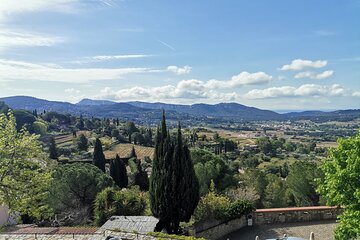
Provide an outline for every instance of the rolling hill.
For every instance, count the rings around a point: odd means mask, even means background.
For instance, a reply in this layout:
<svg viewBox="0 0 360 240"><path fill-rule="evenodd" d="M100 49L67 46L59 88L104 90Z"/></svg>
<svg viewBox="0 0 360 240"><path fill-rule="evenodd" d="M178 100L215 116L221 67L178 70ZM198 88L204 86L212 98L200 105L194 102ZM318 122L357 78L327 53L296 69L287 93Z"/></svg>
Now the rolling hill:
<svg viewBox="0 0 360 240"><path fill-rule="evenodd" d="M91 117L99 117L118 118L135 121L141 123L157 123L160 119L162 109L166 110L169 121L176 121L180 120L183 122L193 123L198 122L210 123L219 122L226 122L230 121L235 122L263 120L288 120L305 119L318 121L337 120L343 121L360 117L360 109L340 110L330 112L314 111L309 111L280 114L273 111L260 109L254 107L250 107L236 103L202 104L197 104L189 105L141 102L137 101L120 103L104 100L98 100L84 99L75 104L57 101L50 101L27 96L15 96L11 97L0 98L0 101L4 102L13 109L23 109L31 111L35 109L39 112L46 111L53 111Z"/></svg>

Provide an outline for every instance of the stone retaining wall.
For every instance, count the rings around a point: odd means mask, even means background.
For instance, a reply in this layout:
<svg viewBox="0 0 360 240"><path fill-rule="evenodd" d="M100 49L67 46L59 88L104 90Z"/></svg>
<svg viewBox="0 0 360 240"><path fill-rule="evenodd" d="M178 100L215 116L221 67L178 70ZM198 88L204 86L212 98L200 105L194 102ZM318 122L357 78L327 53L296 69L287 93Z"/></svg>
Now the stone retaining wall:
<svg viewBox="0 0 360 240"><path fill-rule="evenodd" d="M235 231L243 227L247 226L247 220L245 216L243 216L243 217L229 221L230 222L221 222L217 221L204 223L195 227L196 231L196 237L202 237L206 239L216 239L220 238L225 235Z"/></svg>
<svg viewBox="0 0 360 240"><path fill-rule="evenodd" d="M340 213L341 215L342 209L337 207L318 206L313 207L309 207L287 208L282 208L262 209L258 209L252 214L254 219L254 224L261 225L266 224L300 222L306 222L324 220L335 220Z"/></svg>

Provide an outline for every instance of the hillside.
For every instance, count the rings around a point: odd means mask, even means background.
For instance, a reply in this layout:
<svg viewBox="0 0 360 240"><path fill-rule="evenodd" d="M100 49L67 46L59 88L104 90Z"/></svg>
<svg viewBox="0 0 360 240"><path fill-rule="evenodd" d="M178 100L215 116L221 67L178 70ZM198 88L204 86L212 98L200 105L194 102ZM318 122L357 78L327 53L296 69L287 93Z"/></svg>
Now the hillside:
<svg viewBox="0 0 360 240"><path fill-rule="evenodd" d="M185 105L175 104L156 103L140 102L136 101L119 103L105 100L98 100L84 99L75 104L57 101L51 101L25 96L14 96L10 97L0 98L5 103L12 108L17 109L23 109L31 111L35 109L39 112L46 111L53 111L91 117L100 117L117 118L134 121L141 123L148 124L157 123L160 119L162 109L166 110L169 121L175 122L179 120L186 124L205 123L218 123L231 121L234 122L251 121L266 120L295 120L302 119L318 121L325 121L334 120L345 121L354 119L360 117L360 109L348 110L341 110L329 112L315 111L309 111L280 114L273 111L260 109L254 107L250 107L236 103L202 104Z"/></svg>

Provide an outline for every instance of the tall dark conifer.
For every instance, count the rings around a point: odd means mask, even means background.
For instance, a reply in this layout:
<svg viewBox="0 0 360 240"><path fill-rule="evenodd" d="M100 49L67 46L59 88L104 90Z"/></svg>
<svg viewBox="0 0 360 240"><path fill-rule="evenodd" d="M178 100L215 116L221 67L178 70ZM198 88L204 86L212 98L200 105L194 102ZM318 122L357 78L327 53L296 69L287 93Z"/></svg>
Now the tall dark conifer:
<svg viewBox="0 0 360 240"><path fill-rule="evenodd" d="M151 208L153 215L160 219L154 231L161 231L164 227L170 233L179 233L179 223L182 221L189 221L199 201L199 184L193 166L188 148L183 143L180 125L179 125L177 137L172 143L170 136L166 128L165 116L164 112L160 128L158 128L155 143L155 149L152 172L150 182L150 194Z"/></svg>
<svg viewBox="0 0 360 240"><path fill-rule="evenodd" d="M149 180L147 172L143 170L142 166L141 165L141 160L139 159L136 160L137 168L137 172L135 173L134 182L135 180L135 185L137 185L139 186L141 191L148 191L149 189Z"/></svg>
<svg viewBox="0 0 360 240"><path fill-rule="evenodd" d="M120 158L117 153L115 160L111 161L110 168L110 174L116 184L117 185L121 188L126 188L128 185L128 179L126 167L125 163Z"/></svg>
<svg viewBox="0 0 360 240"><path fill-rule="evenodd" d="M132 146L132 148L131 152L129 156L131 158L137 158L137 156L134 146Z"/></svg>
<svg viewBox="0 0 360 240"><path fill-rule="evenodd" d="M55 141L55 138L53 137L50 138L49 151L49 155L50 159L58 159L58 153Z"/></svg>
<svg viewBox="0 0 360 240"><path fill-rule="evenodd" d="M100 140L97 138L95 142L95 144L93 156L93 164L98 167L98 168L104 172L105 172L105 157L103 153L102 145Z"/></svg>

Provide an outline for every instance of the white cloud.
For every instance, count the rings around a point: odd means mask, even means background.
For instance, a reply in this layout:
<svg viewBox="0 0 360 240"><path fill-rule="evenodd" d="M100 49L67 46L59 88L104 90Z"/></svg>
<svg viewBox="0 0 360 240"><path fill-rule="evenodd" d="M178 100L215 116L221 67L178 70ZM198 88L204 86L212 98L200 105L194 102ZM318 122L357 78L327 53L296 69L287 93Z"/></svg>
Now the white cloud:
<svg viewBox="0 0 360 240"><path fill-rule="evenodd" d="M193 67L191 67L187 65L183 67L171 66L169 66L168 65L167 70L176 74L179 75L189 74L191 72L192 68Z"/></svg>
<svg viewBox="0 0 360 240"><path fill-rule="evenodd" d="M25 62L8 60L4 59L0 59L0 81L5 80L28 80L51 81L75 83L83 83L96 80L102 80L121 79L125 75L133 73L146 73L151 70L147 68L64 68L61 66L49 63L47 64L37 64Z"/></svg>
<svg viewBox="0 0 360 240"><path fill-rule="evenodd" d="M360 97L360 91L356 91L352 93L352 96L356 97Z"/></svg>
<svg viewBox="0 0 360 240"><path fill-rule="evenodd" d="M169 85L158 87L140 87L138 86L126 89L122 89L117 91L113 90L109 87L104 88L99 92L101 93L94 97L97 99L122 100L121 101L131 100L154 101L166 101L174 99L184 99L182 100L191 99L193 100L198 99L208 99L218 101L232 101L239 100L240 96L236 92L225 93L219 92L212 90L195 90L192 88L187 89L179 83L177 86Z"/></svg>
<svg viewBox="0 0 360 240"><path fill-rule="evenodd" d="M80 60L74 61L71 62L80 64L87 63L95 62L108 61L117 60L130 59L143 58L152 56L153 55L139 54L130 54L126 55L101 55L89 57L85 57Z"/></svg>
<svg viewBox="0 0 360 240"><path fill-rule="evenodd" d="M327 61L325 60L321 60L313 61L309 60L295 59L290 64L284 65L279 69L284 71L291 70L296 70L294 71L302 70L306 68L321 68L326 66L327 65Z"/></svg>
<svg viewBox="0 0 360 240"><path fill-rule="evenodd" d="M321 73L317 73L309 71L301 72L297 73L295 76L296 79L305 78L309 78L319 80L325 79L331 77L334 73L334 71L332 70L328 70Z"/></svg>
<svg viewBox="0 0 360 240"><path fill-rule="evenodd" d="M63 38L56 37L46 36L40 34L36 34L24 33L2 30L1 32L0 30L0 51L15 47L26 47L47 46L52 46L60 42L63 42Z"/></svg>
<svg viewBox="0 0 360 240"><path fill-rule="evenodd" d="M81 93L81 91L73 88L68 88L63 91L66 93L73 94L77 94Z"/></svg>
<svg viewBox="0 0 360 240"><path fill-rule="evenodd" d="M13 14L17 14L21 13L26 12L45 11L43 10L49 11L70 12L74 12L74 4L76 4L79 0L15 0L17 1L11 0L1 0L0 9L0 21L4 21L8 18Z"/></svg>
<svg viewBox="0 0 360 240"><path fill-rule="evenodd" d="M259 99L270 98L293 97L317 97L321 96L325 97L330 96L328 97L339 96L347 96L349 91L345 89L345 88L338 84L334 84L330 86L311 84L305 84L298 87L286 86L278 87L274 87L263 89L256 89L252 90L245 94L245 97L249 99Z"/></svg>
<svg viewBox="0 0 360 240"><path fill-rule="evenodd" d="M253 73L243 72L234 76L230 80L226 81L213 80L205 81L195 79L191 79L179 81L176 85L168 85L157 87L143 87L137 86L130 88L116 91L109 88L104 88L98 96L95 96L99 99L124 100L148 100L183 99L217 99L217 101L232 101L240 99L240 95L235 92L221 92L218 90L223 89L227 90L243 86L243 85L260 84L270 81L272 77L262 72Z"/></svg>
<svg viewBox="0 0 360 240"><path fill-rule="evenodd" d="M37 33L33 33L19 29L14 30L14 28L6 25L18 15L24 13L45 11L54 12L64 12L69 13L76 12L78 8L80 1L78 0L15 0L1 0L0 9L0 28L2 29L0 32L0 52L10 48L19 47L52 46L60 42L63 42L63 38L58 37L48 36L44 34Z"/></svg>
<svg viewBox="0 0 360 240"><path fill-rule="evenodd" d="M273 77L263 72L250 73L248 72L241 72L241 73L232 77L231 80L225 81L213 80L209 80L206 84L207 87L212 89L221 88L229 88L240 87L244 85L252 85L263 84L267 83L271 81Z"/></svg>

